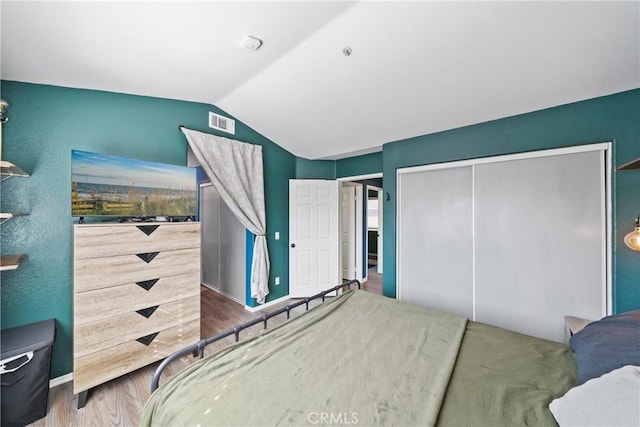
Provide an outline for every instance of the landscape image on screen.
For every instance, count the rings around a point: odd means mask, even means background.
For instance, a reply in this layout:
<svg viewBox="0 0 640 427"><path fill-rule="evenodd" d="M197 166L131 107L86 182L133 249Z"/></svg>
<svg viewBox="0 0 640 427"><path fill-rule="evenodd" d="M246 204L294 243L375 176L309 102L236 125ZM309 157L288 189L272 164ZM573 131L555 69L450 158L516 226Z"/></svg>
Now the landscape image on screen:
<svg viewBox="0 0 640 427"><path fill-rule="evenodd" d="M123 217L192 216L196 214L196 192L197 186L196 169L160 163L124 158L103 154L72 150L71 173L72 199L72 216L119 216Z"/></svg>

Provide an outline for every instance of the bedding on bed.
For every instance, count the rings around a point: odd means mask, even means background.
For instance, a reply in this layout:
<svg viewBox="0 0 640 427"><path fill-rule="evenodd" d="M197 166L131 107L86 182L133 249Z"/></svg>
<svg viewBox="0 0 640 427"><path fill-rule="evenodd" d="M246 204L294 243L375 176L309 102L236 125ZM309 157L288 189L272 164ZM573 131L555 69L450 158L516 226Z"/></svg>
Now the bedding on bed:
<svg viewBox="0 0 640 427"><path fill-rule="evenodd" d="M555 418L561 426L640 426L640 309L628 312L612 315L590 323L570 338L570 348L575 352L577 371L577 386L571 389L563 396L554 400L549 407Z"/></svg>
<svg viewBox="0 0 640 427"><path fill-rule="evenodd" d="M389 425L434 425L455 361L467 321L461 317L430 310L360 291L349 291L286 323L248 339L192 365L163 384L151 397L145 407L141 425L243 425L308 425L320 423L321 418L334 421L330 424Z"/></svg>
<svg viewBox="0 0 640 427"><path fill-rule="evenodd" d="M553 426L557 424L548 406L553 399L561 396L576 383L575 359L567 345L525 335L485 324L469 321L457 361L437 424L444 426Z"/></svg>
<svg viewBox="0 0 640 427"><path fill-rule="evenodd" d="M588 324L580 331L570 338L570 348L575 352L578 372L578 384L582 384L590 379L597 378L613 370L628 365L640 366L640 309L605 317L600 320Z"/></svg>
<svg viewBox="0 0 640 427"><path fill-rule="evenodd" d="M556 425L547 406L553 399L562 396L575 382L575 361L567 346L468 321L462 318L361 291L349 291L288 322L232 346L197 362L161 385L145 405L141 425L253 425L392 425L401 426L464 425Z"/></svg>
<svg viewBox="0 0 640 427"><path fill-rule="evenodd" d="M627 365L605 374L599 377L590 379L584 383L571 389L562 397L553 400L549 407L555 418L562 427L599 427L606 426L635 427L640 426L640 366Z"/></svg>

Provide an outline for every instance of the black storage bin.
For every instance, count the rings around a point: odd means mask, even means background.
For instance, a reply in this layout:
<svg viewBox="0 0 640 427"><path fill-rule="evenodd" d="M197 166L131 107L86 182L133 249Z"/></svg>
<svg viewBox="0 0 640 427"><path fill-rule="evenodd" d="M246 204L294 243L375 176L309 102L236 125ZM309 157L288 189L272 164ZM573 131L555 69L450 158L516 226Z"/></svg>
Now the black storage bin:
<svg viewBox="0 0 640 427"><path fill-rule="evenodd" d="M18 426L23 426L46 416L48 400L50 367L52 346L55 339L55 319L51 319L1 331L0 343L1 355L0 367L1 387L0 393L1 413L1 427Z"/></svg>

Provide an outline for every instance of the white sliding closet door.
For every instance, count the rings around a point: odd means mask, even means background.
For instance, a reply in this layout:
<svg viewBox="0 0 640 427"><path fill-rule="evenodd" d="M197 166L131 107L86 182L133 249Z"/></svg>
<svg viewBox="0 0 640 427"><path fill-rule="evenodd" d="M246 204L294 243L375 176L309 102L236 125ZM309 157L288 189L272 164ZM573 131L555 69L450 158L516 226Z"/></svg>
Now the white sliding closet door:
<svg viewBox="0 0 640 427"><path fill-rule="evenodd" d="M200 186L200 205L199 210L202 230L201 261L202 283L241 304L245 303L246 285L246 230L230 210L213 185L207 183Z"/></svg>
<svg viewBox="0 0 640 427"><path fill-rule="evenodd" d="M606 228L604 186L604 160L602 151L587 152L485 164L475 165L476 253L476 320L556 341L563 341L564 314L591 319L599 319L604 313L603 298L606 258L603 240Z"/></svg>
<svg viewBox="0 0 640 427"><path fill-rule="evenodd" d="M457 314L482 322L557 341L563 341L565 314L597 320L607 313L607 217L605 143L597 146L533 153L528 157L516 155L405 169L398 173L398 297L402 300Z"/></svg>
<svg viewBox="0 0 640 427"><path fill-rule="evenodd" d="M222 294L232 299L241 304L244 304L246 299L246 281L247 267L246 242L247 230L240 222L224 201L220 197L220 255L219 259L220 267L220 285L219 289Z"/></svg>
<svg viewBox="0 0 640 427"><path fill-rule="evenodd" d="M399 282L408 286L399 286L398 293L399 299L457 314L469 318L473 317L473 248L470 241L473 231L469 215L472 209L472 167L463 167L402 174L398 197L400 209L398 209L399 239L398 262Z"/></svg>
<svg viewBox="0 0 640 427"><path fill-rule="evenodd" d="M220 196L211 184L200 184L200 200L199 213L201 225L201 283L218 290L220 289L220 265L219 261L220 247Z"/></svg>

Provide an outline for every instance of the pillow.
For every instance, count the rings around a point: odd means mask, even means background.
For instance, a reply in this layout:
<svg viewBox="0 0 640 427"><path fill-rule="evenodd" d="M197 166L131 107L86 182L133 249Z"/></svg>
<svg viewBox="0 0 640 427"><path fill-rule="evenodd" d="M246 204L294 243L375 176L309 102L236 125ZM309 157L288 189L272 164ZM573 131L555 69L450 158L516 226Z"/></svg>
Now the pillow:
<svg viewBox="0 0 640 427"><path fill-rule="evenodd" d="M550 403L549 408L558 423L561 427L576 426L640 426L640 366L633 366L629 365L615 370L606 374L601 377L590 380L569 390L563 397L555 399Z"/></svg>
<svg viewBox="0 0 640 427"><path fill-rule="evenodd" d="M580 385L592 378L597 378L615 369L628 365L640 366L640 309L620 314L609 316L597 321L588 324L583 329L572 336L569 342L571 350L575 352L577 367L577 381Z"/></svg>

